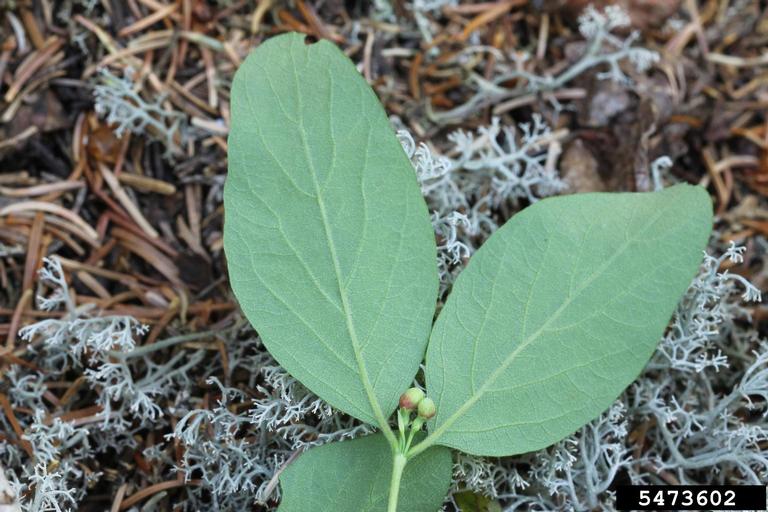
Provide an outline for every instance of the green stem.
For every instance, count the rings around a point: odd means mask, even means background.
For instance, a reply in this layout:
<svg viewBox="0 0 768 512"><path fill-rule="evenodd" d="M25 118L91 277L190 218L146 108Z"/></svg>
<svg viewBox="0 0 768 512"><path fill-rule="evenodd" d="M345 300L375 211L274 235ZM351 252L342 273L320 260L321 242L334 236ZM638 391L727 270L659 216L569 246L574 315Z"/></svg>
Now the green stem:
<svg viewBox="0 0 768 512"><path fill-rule="evenodd" d="M407 451L406 455L409 460L413 458L435 444L436 440L441 436L442 432L436 432L429 435L422 441L418 443L412 447Z"/></svg>
<svg viewBox="0 0 768 512"><path fill-rule="evenodd" d="M408 412L400 408L397 412L397 418L399 434L399 451L404 453L408 449L405 446L405 433L406 425L408 422Z"/></svg>
<svg viewBox="0 0 768 512"><path fill-rule="evenodd" d="M388 504L387 512L397 512L398 497L402 475L403 471L408 460L404 454L398 452L394 454Z"/></svg>
<svg viewBox="0 0 768 512"><path fill-rule="evenodd" d="M406 455L410 449L413 440L416 433L421 430L422 425L423 427L424 420L418 416L413 422L411 426L411 430L403 451Z"/></svg>

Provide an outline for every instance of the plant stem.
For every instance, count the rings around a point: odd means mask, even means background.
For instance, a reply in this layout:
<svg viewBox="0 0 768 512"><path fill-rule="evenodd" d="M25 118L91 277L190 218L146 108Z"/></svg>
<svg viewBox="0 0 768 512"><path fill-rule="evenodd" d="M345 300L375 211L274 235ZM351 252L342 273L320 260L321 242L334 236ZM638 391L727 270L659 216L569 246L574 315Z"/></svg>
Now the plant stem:
<svg viewBox="0 0 768 512"><path fill-rule="evenodd" d="M405 455L399 452L396 452L393 457L393 464L387 512L397 512L398 497L403 470L407 462Z"/></svg>
<svg viewBox="0 0 768 512"><path fill-rule="evenodd" d="M409 460L413 458L427 449L433 445L437 439L441 434L441 432L430 434L420 442L413 446L408 448L406 455Z"/></svg>
<svg viewBox="0 0 768 512"><path fill-rule="evenodd" d="M407 456L408 452L410 449L413 440L416 433L421 430L424 422L422 418L418 417L414 420L411 426L411 430L403 451Z"/></svg>
<svg viewBox="0 0 768 512"><path fill-rule="evenodd" d="M398 409L397 413L397 417L399 436L399 450L404 453L408 450L405 447L405 433L406 425L408 422L408 417L404 418L404 409Z"/></svg>

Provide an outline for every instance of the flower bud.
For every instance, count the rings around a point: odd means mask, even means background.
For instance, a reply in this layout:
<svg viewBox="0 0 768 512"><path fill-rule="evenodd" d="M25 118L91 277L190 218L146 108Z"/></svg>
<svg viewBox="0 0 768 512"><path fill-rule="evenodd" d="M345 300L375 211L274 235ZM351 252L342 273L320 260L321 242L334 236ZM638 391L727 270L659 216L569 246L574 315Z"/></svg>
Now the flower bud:
<svg viewBox="0 0 768 512"><path fill-rule="evenodd" d="M431 398L425 397L418 405L418 413L419 417L426 420L430 419L435 416L436 412L436 406L434 402Z"/></svg>
<svg viewBox="0 0 768 512"><path fill-rule="evenodd" d="M401 395L399 402L399 406L404 409L410 411L416 409L416 408L424 398L424 392L417 388L411 388Z"/></svg>

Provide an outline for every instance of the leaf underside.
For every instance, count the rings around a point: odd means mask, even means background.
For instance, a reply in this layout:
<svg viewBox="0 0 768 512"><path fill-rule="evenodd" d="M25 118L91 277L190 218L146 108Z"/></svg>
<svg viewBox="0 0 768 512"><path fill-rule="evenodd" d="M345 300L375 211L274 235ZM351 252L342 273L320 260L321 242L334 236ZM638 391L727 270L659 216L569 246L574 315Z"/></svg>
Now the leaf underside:
<svg viewBox="0 0 768 512"><path fill-rule="evenodd" d="M363 438L324 445L309 450L288 466L280 477L282 496L279 512L302 512L309 510L344 512L386 512L392 462L392 451L383 435L375 434ZM398 512L435 512L440 509L451 484L452 468L451 450L436 445L409 461L405 468L400 489Z"/></svg>
<svg viewBox="0 0 768 512"><path fill-rule="evenodd" d="M303 35L293 33L275 37L258 46L236 73L232 90L232 125L229 141L229 172L224 191L225 210L224 244L232 287L246 316L259 333L269 351L287 371L331 405L366 422L374 423L394 410L400 393L409 385L423 357L436 302L438 279L435 264L435 241L428 213L410 163L403 151L375 94L342 51L327 41L306 45ZM381 413L378 417L373 404L380 404Z"/></svg>
<svg viewBox="0 0 768 512"><path fill-rule="evenodd" d="M441 434L437 442L472 454L503 456L541 449L567 436L603 412L638 375L653 352L678 301L699 266L711 229L712 215L711 200L703 188L681 185L657 193L619 194L583 194L542 200L514 216L479 249L457 280L433 330L427 352L426 373L427 390L437 403L437 415L429 425L430 431Z"/></svg>

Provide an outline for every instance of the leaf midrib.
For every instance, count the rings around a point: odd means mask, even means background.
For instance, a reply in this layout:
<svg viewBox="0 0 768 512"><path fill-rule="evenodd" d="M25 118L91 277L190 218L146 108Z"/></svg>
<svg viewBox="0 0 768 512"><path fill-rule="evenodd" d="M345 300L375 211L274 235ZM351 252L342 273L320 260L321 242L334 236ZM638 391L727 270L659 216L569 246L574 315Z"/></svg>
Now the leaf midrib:
<svg viewBox="0 0 768 512"><path fill-rule="evenodd" d="M334 240L331 234L331 228L322 194L324 189L320 187L317 177L317 173L310 152L306 131L301 114L303 110L302 97L300 91L300 82L294 54L290 51L292 66L294 72L298 110L298 127L305 156L315 190L316 199L320 212L326 240L331 253L336 281L342 303L347 330L349 334L360 377L362 383L376 420L385 436L391 444L395 442L394 436L389 427L371 384L362 354L358 337L354 323L352 319L351 308L342 276L340 265ZM333 103L333 89L329 86L329 119L332 115ZM336 154L334 150L329 171L329 175L335 167ZM332 139L332 129L328 134ZM291 40L291 46L295 46Z"/></svg>

